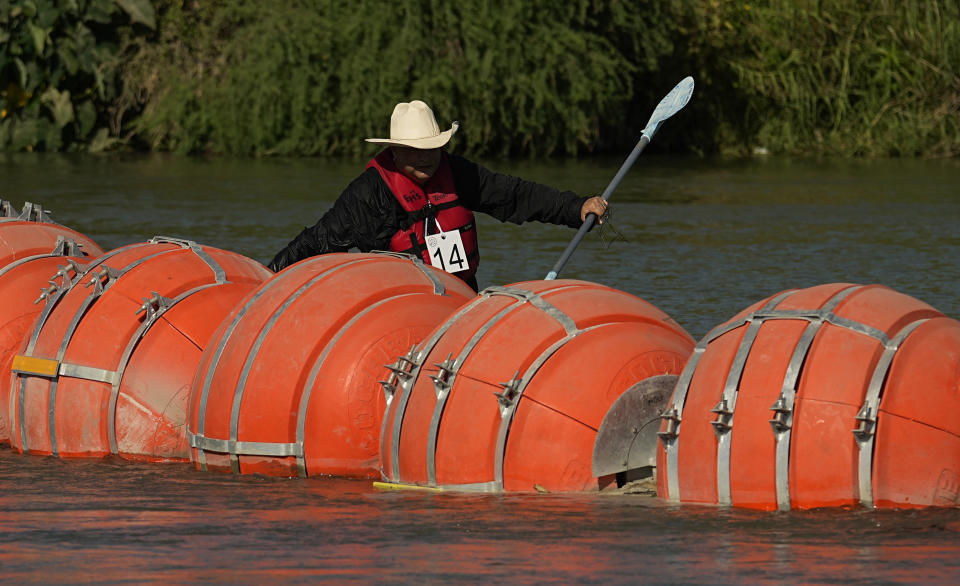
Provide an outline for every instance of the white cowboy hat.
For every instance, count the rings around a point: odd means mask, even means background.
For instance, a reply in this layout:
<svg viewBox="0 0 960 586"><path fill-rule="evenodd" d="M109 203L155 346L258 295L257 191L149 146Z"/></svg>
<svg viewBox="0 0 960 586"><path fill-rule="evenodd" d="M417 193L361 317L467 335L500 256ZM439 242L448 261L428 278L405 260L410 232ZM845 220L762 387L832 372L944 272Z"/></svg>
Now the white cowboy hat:
<svg viewBox="0 0 960 586"><path fill-rule="evenodd" d="M396 105L391 117L390 138L368 138L364 140L372 143L413 147L419 149L431 149L443 147L456 132L459 127L459 122L454 122L449 130L441 132L437 123L433 112L427 104L419 100L415 100L408 103L402 102Z"/></svg>

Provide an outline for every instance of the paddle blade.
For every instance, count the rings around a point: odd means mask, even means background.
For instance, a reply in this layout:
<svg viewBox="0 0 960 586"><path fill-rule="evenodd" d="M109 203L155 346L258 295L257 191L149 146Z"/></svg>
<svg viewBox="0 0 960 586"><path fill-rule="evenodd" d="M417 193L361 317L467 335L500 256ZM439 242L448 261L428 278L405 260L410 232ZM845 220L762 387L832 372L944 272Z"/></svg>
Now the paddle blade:
<svg viewBox="0 0 960 586"><path fill-rule="evenodd" d="M655 109L642 133L650 141L661 123L672 116L684 107L689 101L692 95L694 87L694 79L689 76L680 81L660 102Z"/></svg>

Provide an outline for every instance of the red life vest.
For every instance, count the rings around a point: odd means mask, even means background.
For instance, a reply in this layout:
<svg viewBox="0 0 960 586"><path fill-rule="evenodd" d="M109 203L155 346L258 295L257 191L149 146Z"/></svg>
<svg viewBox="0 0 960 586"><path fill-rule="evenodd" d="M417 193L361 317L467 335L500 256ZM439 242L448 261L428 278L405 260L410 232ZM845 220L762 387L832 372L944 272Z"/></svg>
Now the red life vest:
<svg viewBox="0 0 960 586"><path fill-rule="evenodd" d="M431 263L425 239L425 226L429 223L429 234L438 233L437 223L444 233L455 229L459 231L464 246L469 268L452 274L471 284L479 262L476 225L473 213L460 204L457 196L451 168L445 153L441 154L441 162L436 172L423 187L398 170L387 148L368 163L367 168L373 167L377 169L390 191L408 213L407 227L394 234L390 242L390 251L408 253L421 256L427 265Z"/></svg>

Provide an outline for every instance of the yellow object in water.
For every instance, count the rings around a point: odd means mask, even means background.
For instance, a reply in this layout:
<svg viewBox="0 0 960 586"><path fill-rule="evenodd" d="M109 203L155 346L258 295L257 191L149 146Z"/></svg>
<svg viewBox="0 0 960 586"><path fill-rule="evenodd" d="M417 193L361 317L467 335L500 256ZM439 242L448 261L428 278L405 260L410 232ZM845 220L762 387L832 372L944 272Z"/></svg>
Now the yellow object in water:
<svg viewBox="0 0 960 586"><path fill-rule="evenodd" d="M443 492L443 488L397 483L375 481L373 484L374 488L381 490L391 490L395 491L404 490L434 492Z"/></svg>

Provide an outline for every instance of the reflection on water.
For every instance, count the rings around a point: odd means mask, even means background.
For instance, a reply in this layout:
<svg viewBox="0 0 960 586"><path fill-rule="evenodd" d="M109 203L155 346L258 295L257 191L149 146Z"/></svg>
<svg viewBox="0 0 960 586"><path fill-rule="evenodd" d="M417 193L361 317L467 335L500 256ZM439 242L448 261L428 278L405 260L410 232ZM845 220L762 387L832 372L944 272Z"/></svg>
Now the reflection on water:
<svg viewBox="0 0 960 586"><path fill-rule="evenodd" d="M0 563L5 581L136 581L179 582L196 581L261 582L325 577L380 582L444 581L455 580L535 583L550 580L585 582L632 581L728 583L744 576L756 581L853 582L945 582L960 575L960 510L896 511L830 510L773 514L702 507L674 507L637 495L463 495L375 491L369 482L328 479L287 480L202 473L182 464L160 465L119 461L70 461L22 456L0 449Z"/></svg>
<svg viewBox="0 0 960 586"><path fill-rule="evenodd" d="M152 465L115 460L73 461L20 456L0 447L0 571L4 581L267 582L325 578L371 582L449 581L544 582L732 582L736 580L808 582L955 582L960 575L960 510L894 511L837 510L773 514L702 507L673 507L643 496L471 495L377 492L369 483L334 479L284 480L199 473L187 465ZM710 161L658 157L645 154L614 196L614 225L628 240L607 245L593 234L581 246L561 276L595 281L634 293L666 311L697 338L744 307L779 290L838 281L885 284L927 302L954 317L960 316L960 235L960 161ZM53 210L55 219L87 235L107 249L163 234L235 251L265 262L305 225L313 223L363 165L363 161L185 159L162 157L124 159L0 154L0 196L19 206L26 199ZM516 227L481 218L481 286L543 278L573 235L569 229L539 225ZM490 162L492 168L585 193L600 193L621 163L620 159L540 163Z"/></svg>

